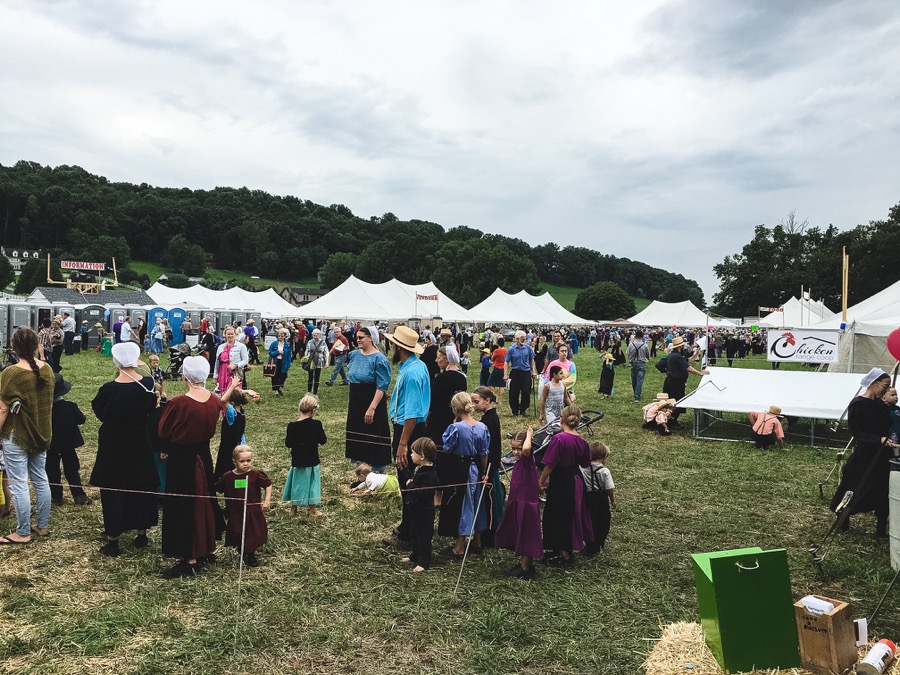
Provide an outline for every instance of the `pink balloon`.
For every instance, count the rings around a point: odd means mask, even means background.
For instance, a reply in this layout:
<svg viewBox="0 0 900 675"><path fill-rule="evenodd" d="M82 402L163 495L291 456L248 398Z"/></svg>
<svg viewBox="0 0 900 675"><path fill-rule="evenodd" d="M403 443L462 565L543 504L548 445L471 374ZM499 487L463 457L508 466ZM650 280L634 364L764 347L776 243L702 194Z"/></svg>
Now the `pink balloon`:
<svg viewBox="0 0 900 675"><path fill-rule="evenodd" d="M900 360L900 329L896 329L890 333L887 339L887 347L889 351L895 359Z"/></svg>

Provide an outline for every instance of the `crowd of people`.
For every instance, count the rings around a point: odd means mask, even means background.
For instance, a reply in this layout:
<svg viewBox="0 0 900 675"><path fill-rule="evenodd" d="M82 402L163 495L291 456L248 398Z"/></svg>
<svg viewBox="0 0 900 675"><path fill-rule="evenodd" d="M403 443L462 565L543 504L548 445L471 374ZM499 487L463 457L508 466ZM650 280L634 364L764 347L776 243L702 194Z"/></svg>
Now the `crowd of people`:
<svg viewBox="0 0 900 675"><path fill-rule="evenodd" d="M576 395L578 345L596 348L602 360L599 394L612 397L615 368L629 368L633 400L642 404L646 364L658 356L665 389L640 410L643 427L666 437L681 428L677 403L685 394L688 377L709 374L700 363L717 357L716 335L656 329L501 330L397 325L392 332L379 325L261 321L223 327L220 338L210 319L201 320L199 347L206 355L185 357L179 375L187 392L168 400L158 355L169 339L162 321L150 329L148 347L124 316L111 351L117 377L100 388L90 405L101 425L90 484L99 488L105 540L99 553L116 558L124 533L134 532L133 547L149 546L148 530L161 523L161 551L176 562L162 573L168 579L195 575L216 561L217 542L240 549L248 566L260 564L255 552L267 542L266 511L271 507L272 480L253 466L254 452L245 439L245 404L261 396L246 386L246 369L260 363L257 340L273 334L264 368L275 397L282 397L292 364L299 362L307 374L307 392L298 403L298 418L284 431L291 462L281 499L297 514L302 507L312 518L321 515L320 448L329 441L317 416L322 369L334 367L325 386L348 385L343 454L356 475L350 494L400 494L399 522L382 544L410 552L402 558L418 573L430 569L434 533L450 538L444 554L457 559L491 546L511 549L519 559L508 574L524 580L535 578L534 560L541 557L551 566L570 567L576 552L601 553L609 533L616 488L608 467L609 448L601 442L587 443L578 432L582 417ZM71 386L62 376L53 350L65 347L73 323L60 323L61 338L53 323L39 334L24 326L16 330L11 345L19 361L0 375L0 427L3 438L5 508L15 505L17 530L0 538L0 545L22 545L49 533L50 506L62 502L61 462L76 505L91 504L81 484L76 449L84 443L78 428L86 419L76 405L64 399ZM886 490L881 490L887 472L867 470L895 441L900 414L880 372L867 375L865 394L851 402L849 422L858 444L844 482L873 484L852 508L875 510L880 534L884 532ZM758 448L783 443L786 423L777 405L748 417ZM553 429L536 448L534 431L524 419L505 444L497 410L506 395L512 417L537 419L540 427ZM470 392L466 373L470 350L481 354L480 386ZM515 461L507 494L501 475L504 445ZM32 527L31 484L36 495L36 524ZM220 438L215 462L210 445L218 432Z"/></svg>

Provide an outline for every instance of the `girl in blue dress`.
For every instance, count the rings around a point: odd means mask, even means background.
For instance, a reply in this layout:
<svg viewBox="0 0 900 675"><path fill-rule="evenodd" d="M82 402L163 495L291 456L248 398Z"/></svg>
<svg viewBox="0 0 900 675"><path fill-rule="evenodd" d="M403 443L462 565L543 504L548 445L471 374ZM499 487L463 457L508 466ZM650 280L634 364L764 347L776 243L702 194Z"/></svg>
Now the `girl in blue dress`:
<svg viewBox="0 0 900 675"><path fill-rule="evenodd" d="M441 523L445 523L445 516L452 518L451 513L459 512L456 530L456 541L449 551L452 556L461 558L465 552L465 537L474 536L473 549L477 553L481 548L480 533L489 528L487 508L481 495L484 486L481 482L487 471L490 445L490 434L487 427L473 418L474 405L468 392L457 392L450 401L456 421L447 428L443 435L443 450L456 456L464 466L465 485L456 487L448 497L445 489L445 496L449 501L447 511L442 504Z"/></svg>

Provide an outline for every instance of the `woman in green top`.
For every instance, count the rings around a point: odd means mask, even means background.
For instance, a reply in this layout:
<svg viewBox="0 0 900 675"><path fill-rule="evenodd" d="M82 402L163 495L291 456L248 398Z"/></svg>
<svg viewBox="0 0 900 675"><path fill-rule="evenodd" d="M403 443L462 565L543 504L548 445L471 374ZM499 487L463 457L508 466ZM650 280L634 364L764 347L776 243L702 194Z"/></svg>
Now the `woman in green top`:
<svg viewBox="0 0 900 675"><path fill-rule="evenodd" d="M35 358L34 354L38 349L38 337L31 328L22 326L17 329L11 340L11 347L20 359L18 363L5 369L0 377L0 433L7 472L16 510L17 520L17 531L0 538L0 545L26 544L32 541L31 518L31 503L28 485L29 480L33 483L37 502L37 535L48 536L51 498L45 467L47 450L51 439L51 417L54 387L54 374L49 364Z"/></svg>

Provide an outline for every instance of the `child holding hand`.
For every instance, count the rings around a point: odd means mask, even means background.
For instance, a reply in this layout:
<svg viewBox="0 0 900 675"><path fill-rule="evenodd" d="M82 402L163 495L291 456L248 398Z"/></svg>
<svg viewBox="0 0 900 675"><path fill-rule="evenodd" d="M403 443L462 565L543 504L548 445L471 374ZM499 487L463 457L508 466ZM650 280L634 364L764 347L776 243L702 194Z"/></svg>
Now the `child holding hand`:
<svg viewBox="0 0 900 675"><path fill-rule="evenodd" d="M287 477L282 499L291 502L291 515L297 515L299 506L308 506L310 516L317 517L323 515L317 507L321 500L321 484L319 446L327 444L327 438L321 421L314 418L318 405L318 396L308 393L301 400L298 407L299 416L298 420L290 423L286 429L285 445L291 449L291 459L292 465Z"/></svg>
<svg viewBox="0 0 900 675"><path fill-rule="evenodd" d="M404 557L401 561L415 564L413 572L419 573L428 570L431 563L435 513L434 494L439 481L437 473L433 463L437 453L436 445L430 438L423 437L416 440L411 447L411 456L416 468L413 478L409 479L406 484L407 490L404 497L410 507L411 521L411 535L412 551L408 557Z"/></svg>
<svg viewBox="0 0 900 675"><path fill-rule="evenodd" d="M533 558L543 556L543 547L541 531L538 476L532 450L533 429L529 428L527 432L518 432L511 441L511 451L516 460L511 476L508 500L505 509L503 518L495 534L495 547L512 549L519 558L519 563L507 572L508 575L525 581L534 579L536 575Z"/></svg>
<svg viewBox="0 0 900 675"><path fill-rule="evenodd" d="M268 536L267 524L264 512L270 508L272 489L272 482L264 472L252 469L253 457L252 449L246 445L238 445L233 452L234 469L227 472L216 482L216 491L224 493L226 500L225 508L227 520L225 536L225 545L234 547L240 551L243 545L243 562L249 567L260 566L255 552L267 542ZM244 527L245 517L245 496L246 498L246 528Z"/></svg>

